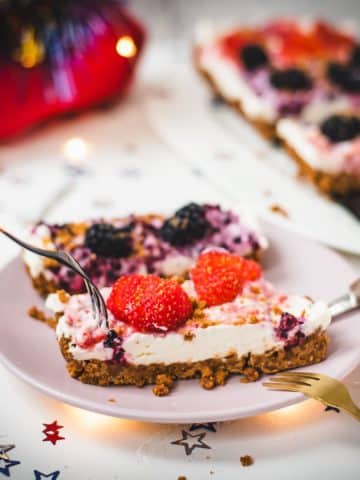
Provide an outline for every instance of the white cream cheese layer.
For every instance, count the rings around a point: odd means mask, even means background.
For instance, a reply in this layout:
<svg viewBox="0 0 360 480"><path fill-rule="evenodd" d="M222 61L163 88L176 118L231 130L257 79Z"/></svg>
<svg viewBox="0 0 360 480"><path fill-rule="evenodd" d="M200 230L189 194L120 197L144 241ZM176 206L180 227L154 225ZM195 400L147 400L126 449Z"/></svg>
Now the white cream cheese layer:
<svg viewBox="0 0 360 480"><path fill-rule="evenodd" d="M235 101L240 102L242 108L247 116L252 119L273 123L277 117L277 113L275 108L255 93L247 83L242 74L241 70L230 60L221 55L216 45L216 40L219 34L214 28L201 26L196 33L196 44L198 48L198 62L201 69L209 74L221 94L230 101Z"/></svg>
<svg viewBox="0 0 360 480"><path fill-rule="evenodd" d="M262 321L252 324L235 324L236 318L231 318L231 308L228 313L225 306L231 304L225 304L221 306L206 309L206 315L209 320L216 319L219 323L203 328L191 326L185 330L193 335L190 341L185 339L184 332L170 332L165 335L141 333L128 328L124 335L122 346L125 352L124 357L130 364L139 365L148 365L154 363L160 363L169 364L179 362L189 363L214 358L223 358L229 355L234 354L240 357L249 353L262 354L273 348L283 348L284 344L276 335L274 328L278 323L279 319L274 313L274 321ZM66 313L59 320L56 332L58 338L70 338L69 350L75 359L80 360L96 359L103 360L111 360L113 349L105 348L102 341L90 348L81 348L78 344L82 339L85 332L95 329L97 333L101 333L92 316L86 294L71 297L72 306L66 308ZM319 329L326 330L330 323L331 318L329 310L324 302L312 302L304 297L293 296L288 298L282 306L289 313L305 319L300 330L307 336ZM48 297L47 306L59 312L59 300L56 293ZM242 303L239 296L239 304L244 305L252 300L247 300ZM103 292L105 299L109 293L109 288ZM110 324L114 320L110 314Z"/></svg>
<svg viewBox="0 0 360 480"><path fill-rule="evenodd" d="M277 130L278 136L288 144L299 156L304 161L315 170L319 170L331 174L343 172L351 173L360 176L360 160L359 155L352 152L352 142L350 141L339 143L329 149L321 150L310 140L309 135L311 126L304 124L303 122L292 119L281 119L277 125Z"/></svg>
<svg viewBox="0 0 360 480"><path fill-rule="evenodd" d="M23 254L23 258L24 262L29 269L31 276L34 278L38 277L41 273L47 273L46 269L44 265L44 259L40 256L33 253L27 250L25 250ZM51 249L52 245L49 241L50 237L50 231L45 225L41 225L36 227L35 231L28 236L28 242L33 245L37 247L44 248L46 244L46 248Z"/></svg>
<svg viewBox="0 0 360 480"><path fill-rule="evenodd" d="M229 101L239 102L245 114L251 119L263 121L270 123L276 122L277 117L277 113L275 108L268 102L256 94L246 82L240 70L231 60L224 58L214 46L210 47L205 47L201 51L198 59L200 68L210 75L220 93Z"/></svg>
<svg viewBox="0 0 360 480"><path fill-rule="evenodd" d="M185 340L183 335L176 333L169 333L164 337L139 333L135 333L125 340L123 344L128 362L137 365L148 365L152 363L163 363L168 364L180 362L190 363L215 358L223 358L234 353L240 357L250 352L261 354L274 347L282 345L273 338L273 330L270 324L260 323L253 325L243 325L239 326L222 324L193 330L194 336L191 341Z"/></svg>

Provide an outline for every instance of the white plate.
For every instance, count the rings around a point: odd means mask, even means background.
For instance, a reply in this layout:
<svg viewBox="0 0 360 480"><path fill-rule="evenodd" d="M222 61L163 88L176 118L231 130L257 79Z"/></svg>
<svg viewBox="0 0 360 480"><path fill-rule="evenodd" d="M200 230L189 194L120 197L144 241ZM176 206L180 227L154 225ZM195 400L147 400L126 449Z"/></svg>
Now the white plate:
<svg viewBox="0 0 360 480"><path fill-rule="evenodd" d="M154 92L164 91L162 95L148 95L146 107L151 123L163 139L182 158L202 173L233 200L243 203L251 203L261 217L338 249L355 254L360 255L360 222L349 211L318 193L313 186L297 178L296 166L290 157L280 149L272 146L267 142L233 110L226 106L215 108L211 104L211 91L198 76L184 68L180 76L171 71L160 72L157 77L152 77ZM270 211L272 205L281 205L288 213L288 219Z"/></svg>
<svg viewBox="0 0 360 480"><path fill-rule="evenodd" d="M26 313L29 306L42 303L32 288L19 258L8 265L0 274L0 358L6 367L22 379L50 396L82 408L113 416L156 422L170 423L205 422L241 418L280 408L304 400L302 395L284 392L267 391L260 381L243 385L237 376L230 379L226 386L209 391L202 389L196 380L180 381L169 396L160 398L153 395L150 387L139 389L135 387L100 387L83 384L69 377L52 330L38 321L30 319ZM289 293L309 294L315 298L332 299L344 291L355 275L350 267L340 256L317 244L273 225L265 224L264 229L271 242L270 248L266 253L264 262L267 278ZM303 369L342 378L352 370L360 360L360 343L359 314L355 313L335 322L330 328L331 343L328 359L320 364ZM117 403L111 403L108 399L115 399Z"/></svg>

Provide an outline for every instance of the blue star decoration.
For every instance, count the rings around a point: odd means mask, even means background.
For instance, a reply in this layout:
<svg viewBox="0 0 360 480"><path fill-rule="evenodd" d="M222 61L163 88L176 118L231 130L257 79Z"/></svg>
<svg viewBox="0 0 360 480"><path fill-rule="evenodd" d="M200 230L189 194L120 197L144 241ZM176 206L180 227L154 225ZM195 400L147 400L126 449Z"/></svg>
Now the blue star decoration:
<svg viewBox="0 0 360 480"><path fill-rule="evenodd" d="M177 440L170 443L174 445L183 446L185 450L186 455L191 455L194 449L197 448L208 449L212 448L203 441L203 440L207 433L192 434L182 429L182 439Z"/></svg>
<svg viewBox="0 0 360 480"><path fill-rule="evenodd" d="M1 459L0 462L0 474L1 474L7 477L10 477L10 468L11 468L20 464L22 462L15 460L7 460Z"/></svg>
<svg viewBox="0 0 360 480"><path fill-rule="evenodd" d="M59 477L60 473L60 471L55 471L51 473L47 474L42 473L37 470L34 470L35 480L41 480L47 478L51 480L55 480Z"/></svg>
<svg viewBox="0 0 360 480"><path fill-rule="evenodd" d="M193 431L201 429L207 430L207 431L216 433L217 432L216 428L216 424L215 422L211 422L209 423L195 423L191 425L189 431Z"/></svg>

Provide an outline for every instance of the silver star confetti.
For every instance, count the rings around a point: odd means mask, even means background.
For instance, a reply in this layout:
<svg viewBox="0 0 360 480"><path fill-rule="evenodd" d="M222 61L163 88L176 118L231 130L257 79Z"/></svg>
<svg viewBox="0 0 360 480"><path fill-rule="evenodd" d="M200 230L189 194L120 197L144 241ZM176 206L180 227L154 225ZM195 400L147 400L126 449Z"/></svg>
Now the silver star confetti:
<svg viewBox="0 0 360 480"><path fill-rule="evenodd" d="M8 452L15 448L15 445L13 444L9 444L7 445L0 445L0 460L9 460L9 456L7 455L7 451Z"/></svg>
<svg viewBox="0 0 360 480"><path fill-rule="evenodd" d="M203 440L207 433L196 434L192 434L182 429L182 438L176 441L171 442L171 444L176 445L183 446L185 450L186 455L191 455L194 449L197 448L210 449L212 448L203 441Z"/></svg>

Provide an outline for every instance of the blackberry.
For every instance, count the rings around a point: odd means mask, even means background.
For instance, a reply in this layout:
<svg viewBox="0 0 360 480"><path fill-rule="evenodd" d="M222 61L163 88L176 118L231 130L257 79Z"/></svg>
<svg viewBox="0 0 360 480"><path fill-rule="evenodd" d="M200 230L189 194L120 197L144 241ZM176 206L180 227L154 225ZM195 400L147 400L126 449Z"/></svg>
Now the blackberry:
<svg viewBox="0 0 360 480"><path fill-rule="evenodd" d="M328 64L326 72L327 78L333 83L338 86L339 86L343 87L346 82L347 70L346 66L338 63L332 62Z"/></svg>
<svg viewBox="0 0 360 480"><path fill-rule="evenodd" d="M332 143L336 143L352 139L360 135L360 118L353 116L338 115L334 115L327 118L320 126L321 131Z"/></svg>
<svg viewBox="0 0 360 480"><path fill-rule="evenodd" d="M269 62L269 60L265 50L260 45L256 44L249 44L241 49L240 53L240 57L246 69L250 71L256 70L258 68L267 65Z"/></svg>
<svg viewBox="0 0 360 480"><path fill-rule="evenodd" d="M278 327L276 328L276 332L279 337L279 338L284 340L288 338L289 332L299 325L299 320L293 315L287 312L283 312L281 315L280 321Z"/></svg>
<svg viewBox="0 0 360 480"><path fill-rule="evenodd" d="M127 257L133 252L132 239L127 227L122 228L118 228L106 223L97 223L89 227L86 232L85 239L85 244L92 252L104 257Z"/></svg>
<svg viewBox="0 0 360 480"><path fill-rule="evenodd" d="M327 77L332 83L346 91L353 93L360 92L360 65L348 65L336 63L330 63L327 68Z"/></svg>
<svg viewBox="0 0 360 480"><path fill-rule="evenodd" d="M350 60L350 65L354 66L358 68L360 67L360 45L358 45L354 47L351 53Z"/></svg>
<svg viewBox="0 0 360 480"><path fill-rule="evenodd" d="M312 86L312 80L303 70L295 68L289 68L282 70L275 70L271 73L270 80L271 85L276 88L282 90L288 90L292 91L303 90L309 90Z"/></svg>
<svg viewBox="0 0 360 480"><path fill-rule="evenodd" d="M166 220L162 226L159 233L162 238L174 246L183 246L204 237L210 226L205 217L205 212L203 207L195 203L191 203L176 211L174 216Z"/></svg>
<svg viewBox="0 0 360 480"><path fill-rule="evenodd" d="M117 332L114 330L109 330L107 334L107 336L103 343L104 347L111 348L115 346L116 344L116 340L118 337Z"/></svg>

